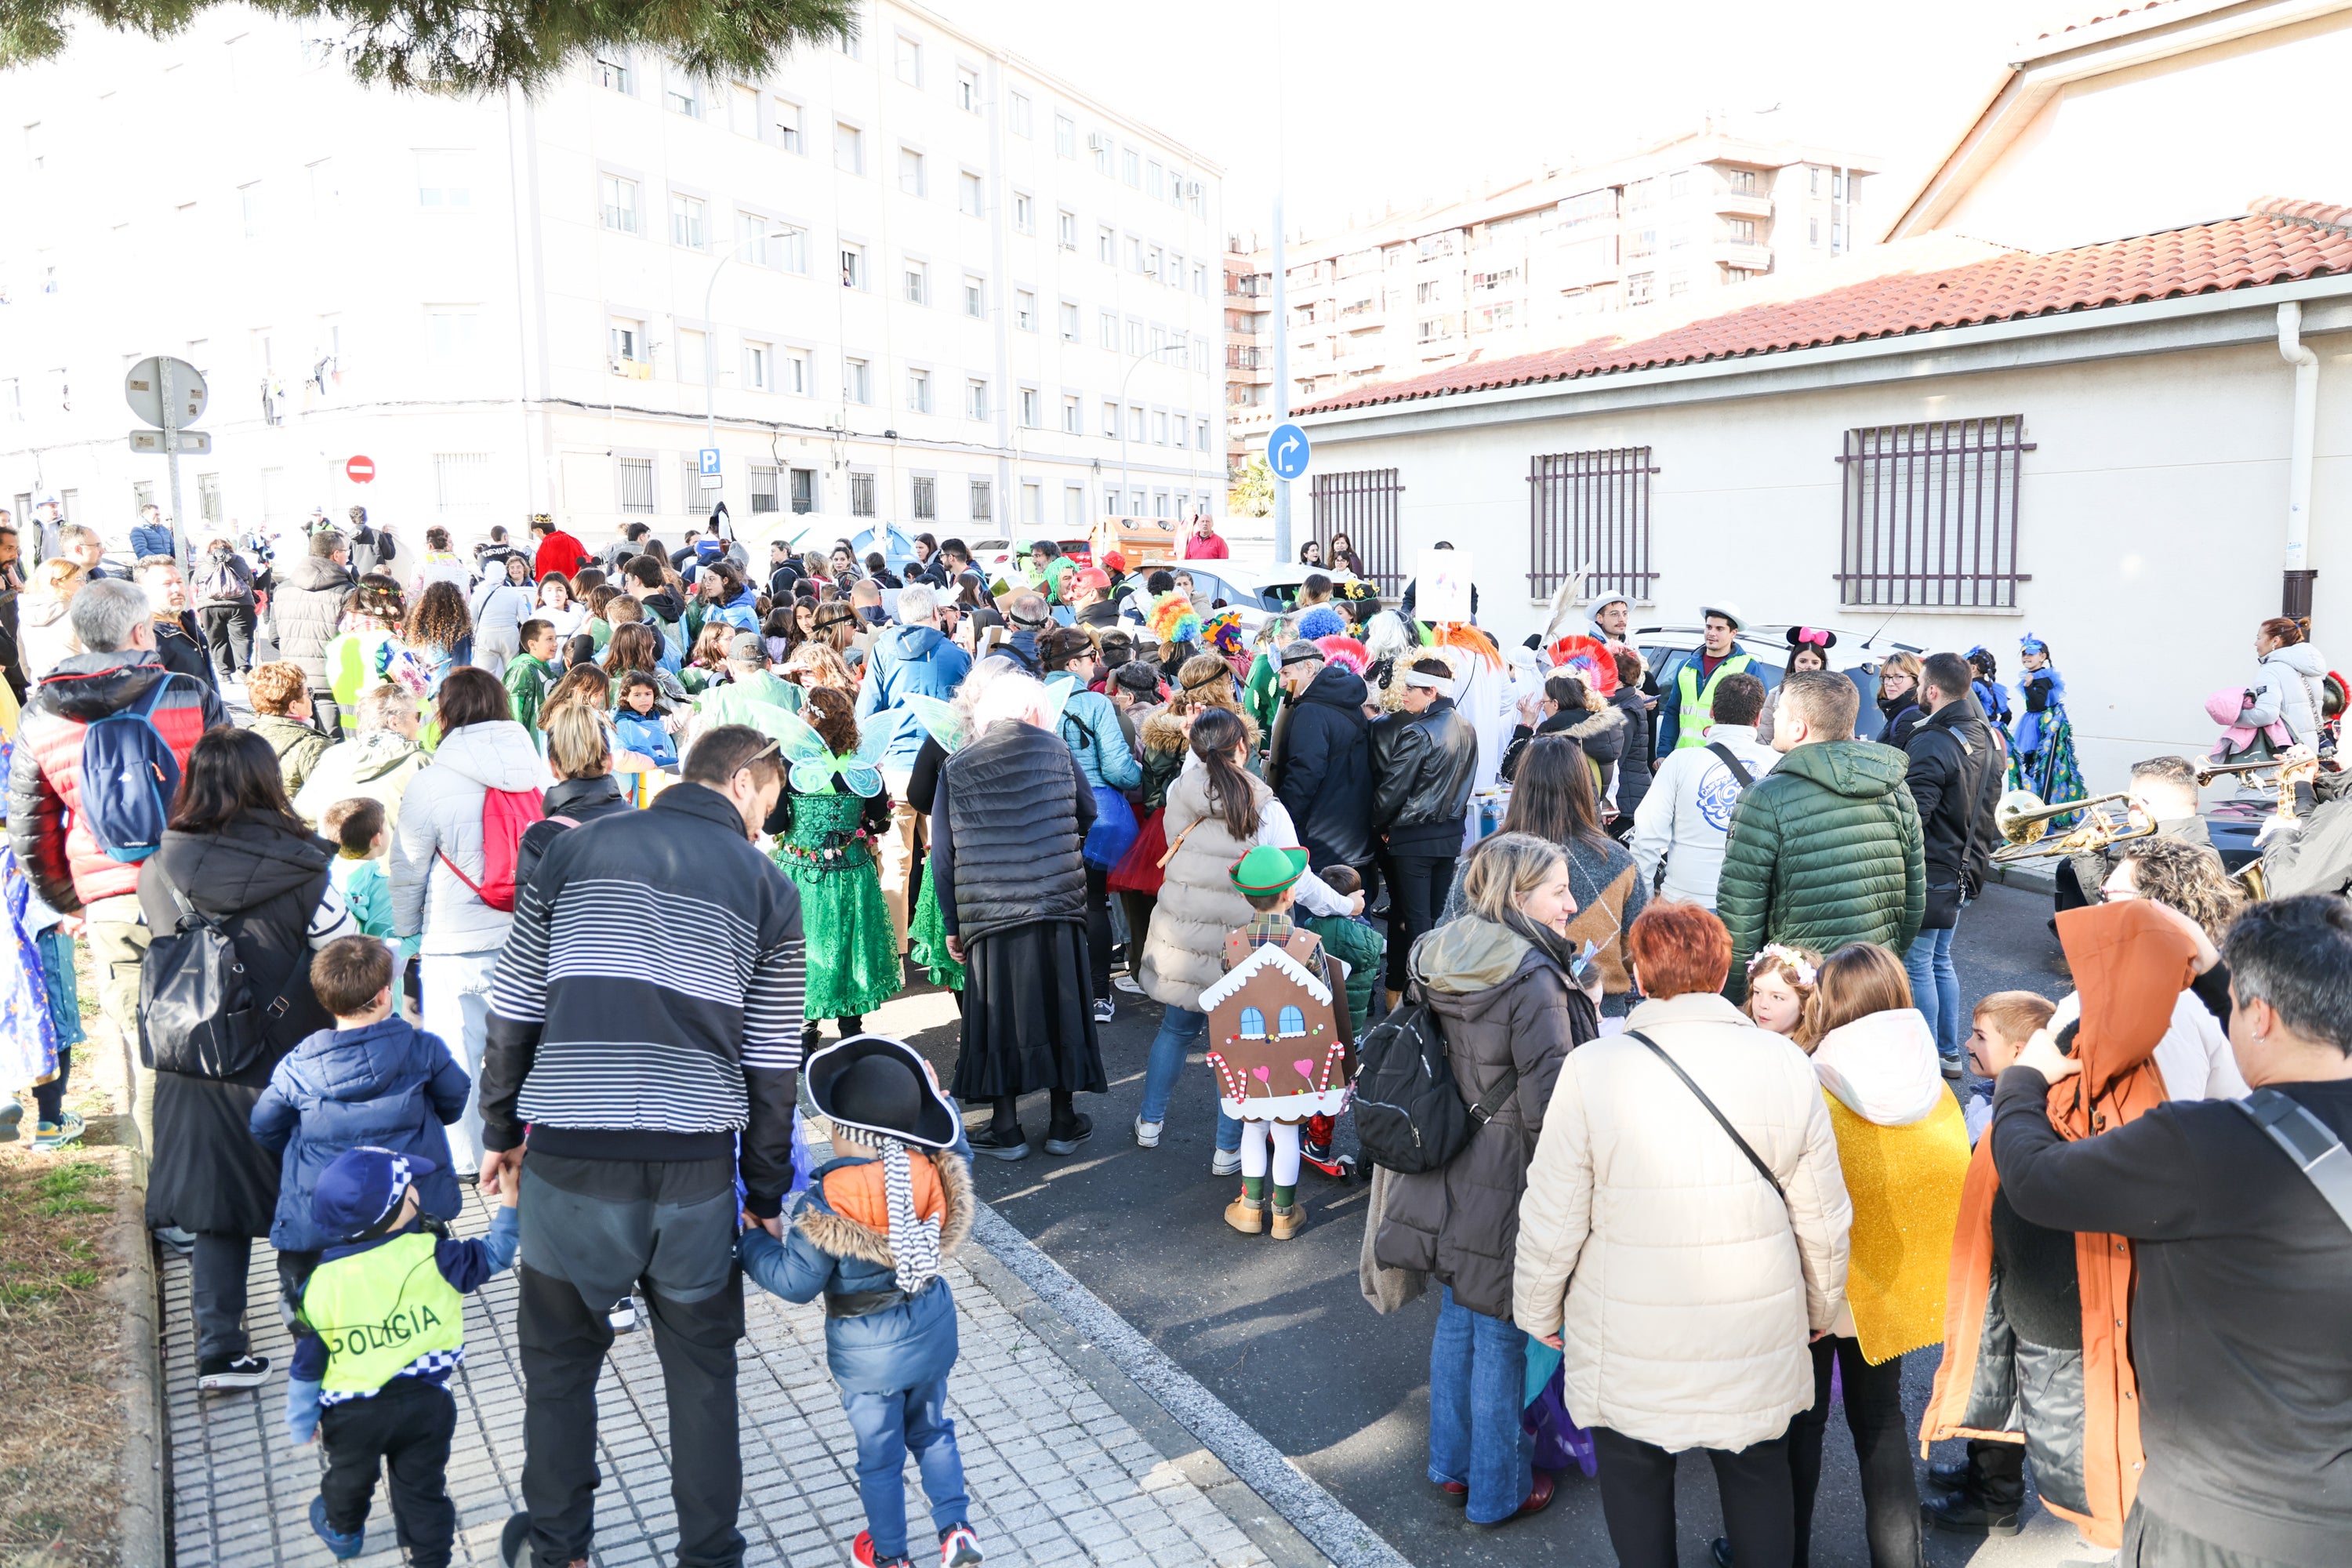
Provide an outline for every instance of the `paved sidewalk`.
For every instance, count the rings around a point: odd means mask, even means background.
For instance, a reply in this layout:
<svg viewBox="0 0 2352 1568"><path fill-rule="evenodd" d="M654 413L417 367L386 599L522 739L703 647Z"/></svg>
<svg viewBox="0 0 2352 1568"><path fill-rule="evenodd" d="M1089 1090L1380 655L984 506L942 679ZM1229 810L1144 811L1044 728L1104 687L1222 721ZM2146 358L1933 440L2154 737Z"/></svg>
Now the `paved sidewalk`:
<svg viewBox="0 0 2352 1568"><path fill-rule="evenodd" d="M961 1353L950 1389L980 1542L991 1565L1202 1565L1265 1568L1273 1562L1200 1488L958 1260L942 1270L958 1299ZM176 1568L260 1568L332 1562L307 1523L321 1456L289 1443L283 1426L284 1372L291 1340L278 1315L274 1253L257 1242L248 1318L256 1351L273 1357L273 1378L258 1391L199 1396L194 1386L188 1264L167 1254L162 1286ZM856 1485L853 1442L824 1360L823 1308L791 1306L747 1285L747 1338L740 1349L747 1564L846 1568L863 1518ZM459 1410L448 1484L459 1518L457 1562L495 1568L499 1528L519 1504L523 1396L513 1326L517 1279L511 1270L467 1300L467 1365L450 1384ZM619 1336L599 1388L600 1488L594 1562L601 1568L653 1568L670 1560L675 1531L666 1458L666 1411L650 1329ZM378 1488L360 1568L392 1568L399 1562L385 1491ZM908 1498L916 1568L930 1536L918 1474L908 1466ZM488 1212L470 1191L460 1234L486 1231Z"/></svg>

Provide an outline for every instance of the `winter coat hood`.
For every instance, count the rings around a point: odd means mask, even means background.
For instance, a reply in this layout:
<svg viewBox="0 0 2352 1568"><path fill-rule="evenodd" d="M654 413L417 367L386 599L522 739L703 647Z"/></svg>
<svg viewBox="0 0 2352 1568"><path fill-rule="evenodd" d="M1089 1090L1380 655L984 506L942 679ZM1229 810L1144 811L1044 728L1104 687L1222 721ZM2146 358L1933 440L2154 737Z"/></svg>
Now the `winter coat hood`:
<svg viewBox="0 0 2352 1568"><path fill-rule="evenodd" d="M1320 704L1345 709L1359 713L1370 699L1370 690L1361 677L1338 664L1328 664L1295 700L1300 704Z"/></svg>
<svg viewBox="0 0 2352 1568"><path fill-rule="evenodd" d="M1902 1008L1869 1015L1830 1031L1815 1047L1811 1059L1824 1089L1855 1115L1881 1127L1908 1126L1927 1119L1947 1094L1932 1031L1917 1008Z"/></svg>
<svg viewBox="0 0 2352 1568"><path fill-rule="evenodd" d="M70 609L70 601L45 595L26 595L19 597L20 622L25 625L39 627L46 627L64 622Z"/></svg>
<svg viewBox="0 0 2352 1568"><path fill-rule="evenodd" d="M539 789L544 783L544 766L528 734L520 723L508 720L469 724L445 736L433 755L434 766L446 767L483 788L510 792Z"/></svg>
<svg viewBox="0 0 2352 1568"><path fill-rule="evenodd" d="M2326 661L2313 644L2301 643L2278 648L2263 658L2263 662L2283 664L2305 679L2316 680L2327 674Z"/></svg>
<svg viewBox="0 0 2352 1568"><path fill-rule="evenodd" d="M1807 779L1842 796L1860 801L1887 796L1904 783L1907 762L1903 752L1874 742L1843 741L1800 745L1784 754L1773 771L1776 774Z"/></svg>
<svg viewBox="0 0 2352 1568"><path fill-rule="evenodd" d="M1530 941L1506 926L1474 915L1453 921L1428 933L1413 947L1412 970L1428 991L1449 995L1467 995L1498 987L1514 975L1536 951Z"/></svg>
<svg viewBox="0 0 2352 1568"><path fill-rule="evenodd" d="M301 590L312 592L346 586L350 581L347 570L330 558L305 554L286 569L282 576L286 584Z"/></svg>
<svg viewBox="0 0 2352 1568"><path fill-rule="evenodd" d="M641 605L647 614L674 624L682 622L685 613L685 605L677 595L666 588L641 597Z"/></svg>
<svg viewBox="0 0 2352 1568"><path fill-rule="evenodd" d="M2150 1059L2170 1026L2176 1000L2192 977L2195 949L2190 939L2143 901L2135 900L2066 911L2058 921L2058 933L2082 1003L2082 1019L2073 1042L2073 1053L2083 1064L2082 1072L2052 1087L2053 1122L2065 1128L2060 1100L2071 1107L2080 1099L2098 1102ZM2074 1136L2087 1136L2095 1130L2085 1110ZM2161 1082L2153 1085L2156 1102L2166 1097Z"/></svg>
<svg viewBox="0 0 2352 1568"><path fill-rule="evenodd" d="M877 656L893 660L921 660L929 658L935 649L950 641L935 627L928 625L901 625L884 631L877 639L876 649Z"/></svg>
<svg viewBox="0 0 2352 1568"><path fill-rule="evenodd" d="M422 749L415 740L394 731L368 731L361 733L353 742L350 764L351 775L355 781L367 782L380 779L423 755Z"/></svg>
<svg viewBox="0 0 2352 1568"><path fill-rule="evenodd" d="M272 820L249 814L233 820L220 832L196 833L167 828L156 856L164 873L200 912L224 919L319 881L334 857L335 847L323 838L298 833Z"/></svg>

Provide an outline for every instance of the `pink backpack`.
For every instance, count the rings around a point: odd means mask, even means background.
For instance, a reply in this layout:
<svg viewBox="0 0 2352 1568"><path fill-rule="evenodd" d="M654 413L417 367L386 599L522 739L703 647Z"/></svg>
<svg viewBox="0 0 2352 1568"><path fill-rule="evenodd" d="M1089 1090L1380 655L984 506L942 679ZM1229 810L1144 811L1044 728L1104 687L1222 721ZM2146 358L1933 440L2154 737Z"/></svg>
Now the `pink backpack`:
<svg viewBox="0 0 2352 1568"><path fill-rule="evenodd" d="M444 851L439 857L444 864L489 907L502 912L512 912L516 895L515 872L523 831L544 816L540 792L485 789L481 822L484 862L483 876L479 883L467 877Z"/></svg>

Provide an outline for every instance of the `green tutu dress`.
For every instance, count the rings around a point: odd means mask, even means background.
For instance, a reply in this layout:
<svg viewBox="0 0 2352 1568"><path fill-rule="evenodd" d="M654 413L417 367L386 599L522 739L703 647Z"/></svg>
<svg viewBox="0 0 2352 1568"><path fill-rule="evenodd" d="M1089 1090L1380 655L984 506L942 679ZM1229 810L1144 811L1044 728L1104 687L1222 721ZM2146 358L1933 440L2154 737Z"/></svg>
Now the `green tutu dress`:
<svg viewBox="0 0 2352 1568"><path fill-rule="evenodd" d="M942 915L933 882L926 866L920 892L908 930L909 959L927 972L931 984L961 993L965 987L965 967L948 952Z"/></svg>
<svg viewBox="0 0 2352 1568"><path fill-rule="evenodd" d="M800 890L806 946L804 1016L811 1021L861 1016L897 994L904 984L889 914L882 895L871 837L863 832L866 801L851 793L808 795L793 793L793 824L773 856Z"/></svg>

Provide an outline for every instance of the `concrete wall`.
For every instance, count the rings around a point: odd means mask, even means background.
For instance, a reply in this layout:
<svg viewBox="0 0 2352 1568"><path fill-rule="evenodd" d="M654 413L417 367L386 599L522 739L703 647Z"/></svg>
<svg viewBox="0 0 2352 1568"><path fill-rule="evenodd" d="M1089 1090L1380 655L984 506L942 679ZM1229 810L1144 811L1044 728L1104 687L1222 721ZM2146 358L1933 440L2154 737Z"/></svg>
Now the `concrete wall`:
<svg viewBox="0 0 2352 1568"><path fill-rule="evenodd" d="M1528 592L1529 456L1643 444L1654 448L1653 601L1636 621L1688 625L1701 597L1729 596L1755 621L1827 625L1864 638L1885 622L1889 637L1955 652L1980 643L1998 653L2006 680L2017 670L2017 638L2029 630L2048 640L2067 682L2087 780L2110 788L2133 759L2164 751L2203 752L2214 737L2201 709L2205 694L2249 678L2254 625L2279 609L2292 373L2273 349L2244 346L1953 375L1369 438L1319 420L1313 433L1318 472L1396 467L1405 570L1418 550L1444 538L1473 552L1485 625L1508 641L1538 628L1546 605ZM2022 457L2019 611L1965 614L1841 607L1839 590L1843 433L1851 426L2021 414L2034 449ZM2323 363L2311 563L2316 570L2315 640L2324 650L2352 644L2352 332L2314 340Z"/></svg>

